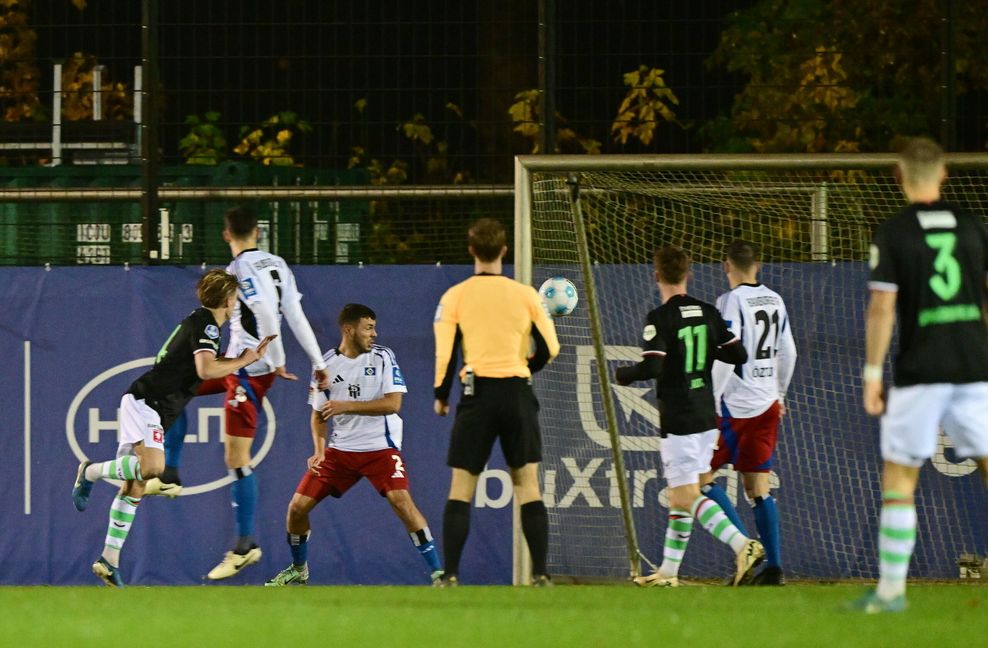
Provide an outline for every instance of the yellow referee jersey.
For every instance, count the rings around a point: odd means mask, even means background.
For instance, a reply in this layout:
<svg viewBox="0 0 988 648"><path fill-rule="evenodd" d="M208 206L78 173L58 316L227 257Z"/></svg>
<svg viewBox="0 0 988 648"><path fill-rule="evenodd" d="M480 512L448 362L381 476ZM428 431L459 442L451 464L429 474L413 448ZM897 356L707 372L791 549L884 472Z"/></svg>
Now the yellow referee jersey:
<svg viewBox="0 0 988 648"><path fill-rule="evenodd" d="M537 354L544 356L536 370L558 354L560 347L553 323L534 289L502 275L478 274L449 288L441 299L434 318L436 353L435 387L437 399L446 400L451 385L457 346L461 347L465 366L471 367L476 377L499 378L517 377L526 378L531 377L530 361L532 342L534 338Z"/></svg>

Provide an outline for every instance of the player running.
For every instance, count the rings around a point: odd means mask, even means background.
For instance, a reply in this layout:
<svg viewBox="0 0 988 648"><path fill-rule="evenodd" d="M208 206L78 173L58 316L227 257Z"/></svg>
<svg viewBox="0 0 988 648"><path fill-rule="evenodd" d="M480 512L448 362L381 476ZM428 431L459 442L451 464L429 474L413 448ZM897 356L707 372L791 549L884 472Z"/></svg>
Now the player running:
<svg viewBox="0 0 988 648"><path fill-rule="evenodd" d="M646 587L679 587L678 573L696 518L707 531L734 551L736 564L735 586L763 559L764 551L760 542L748 538L733 525L716 502L700 493L699 476L708 471L717 436L711 374L714 359L733 364L743 363L748 357L738 338L731 332L714 306L687 295L686 288L690 273L690 258L680 247L666 246L657 250L654 255L655 277L663 302L662 306L648 313L642 335L644 342L641 363L616 369L616 382L623 386L639 380L656 380L661 422L661 457L664 477L668 485L669 515L662 565L656 573L635 579L636 584Z"/></svg>

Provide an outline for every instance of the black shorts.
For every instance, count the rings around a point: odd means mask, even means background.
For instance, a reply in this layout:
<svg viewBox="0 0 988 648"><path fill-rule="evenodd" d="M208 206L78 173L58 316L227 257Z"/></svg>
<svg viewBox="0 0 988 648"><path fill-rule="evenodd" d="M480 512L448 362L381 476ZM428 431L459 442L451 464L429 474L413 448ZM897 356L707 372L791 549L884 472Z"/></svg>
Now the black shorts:
<svg viewBox="0 0 988 648"><path fill-rule="evenodd" d="M540 462L542 458L540 433L538 422L539 405L531 386L526 378L475 378L475 395L462 397L457 407L447 459L447 463L450 467L463 469L475 475L482 472L490 456L495 439L500 438L502 451L509 467L520 468L527 464Z"/></svg>

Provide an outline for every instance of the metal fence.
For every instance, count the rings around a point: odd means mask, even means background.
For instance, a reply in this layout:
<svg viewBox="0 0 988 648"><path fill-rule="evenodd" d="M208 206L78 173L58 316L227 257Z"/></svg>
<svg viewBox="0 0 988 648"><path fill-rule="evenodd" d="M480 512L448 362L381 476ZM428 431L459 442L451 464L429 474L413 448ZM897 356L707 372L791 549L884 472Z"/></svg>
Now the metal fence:
<svg viewBox="0 0 988 648"><path fill-rule="evenodd" d="M846 147L841 114L827 112L829 94L814 105L816 94L853 85L837 51L823 40L787 49L809 48L803 65L814 64L792 91L809 91L809 109L776 116L737 111L737 95L752 84L771 97L773 77L738 67L730 56L732 29L804 34L814 26L807 8L838 6L821 0L780 16L766 15L766 0L700 0L696 2L511 0L340 1L191 0L0 0L0 35L6 44L0 63L0 186L13 189L89 186L140 189L137 201L144 250L110 259L150 259L157 242L160 208L182 211L157 195L178 179L223 176L221 169L244 169L242 184L227 176L223 186L268 188L294 185L337 186L342 179L373 187L442 186L506 187L512 180L512 156L531 153L691 153L732 149L744 134L746 147L757 147L766 123L777 132L796 129L800 145L819 121L834 125L815 147ZM954 0L922 0L918 11L943 18L940 33L928 35L931 76L895 79L937 109L913 111L931 133L941 122L957 133L956 150L980 150L988 136L988 81L966 71L984 68L965 55L977 22ZM510 221L510 200L371 202L355 208L366 212L360 256L319 253L312 262L434 261L457 257L443 245L458 236L463 221L480 212ZM4 205L5 244L0 263L79 262L77 251L42 253L43 241L29 239L44 223L75 232L77 211L100 212L102 203L82 203L71 215L58 205ZM134 166L98 179L84 175L22 176L23 167ZM946 66L955 46L963 75L936 75L936 65ZM868 1L869 15L893 10ZM299 247L318 249L311 232ZM335 208L319 204L320 216Z"/></svg>

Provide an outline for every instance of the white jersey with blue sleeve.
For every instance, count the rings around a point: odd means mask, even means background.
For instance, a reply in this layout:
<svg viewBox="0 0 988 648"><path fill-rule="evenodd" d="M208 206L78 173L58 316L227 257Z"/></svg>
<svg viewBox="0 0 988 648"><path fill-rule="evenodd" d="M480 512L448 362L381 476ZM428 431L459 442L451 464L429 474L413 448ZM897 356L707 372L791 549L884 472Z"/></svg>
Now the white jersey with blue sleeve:
<svg viewBox="0 0 988 648"><path fill-rule="evenodd" d="M775 402L783 400L792 377L797 354L785 304L782 297L762 284L741 284L719 297L716 304L730 330L739 337L748 354L748 359L744 364L733 366L719 363L714 372L714 386L721 415L736 418L752 418L764 412Z"/></svg>
<svg viewBox="0 0 988 648"><path fill-rule="evenodd" d="M335 349L326 353L324 357L332 386L326 390L319 390L315 382L311 382L308 401L313 410L320 410L328 400L370 401L379 399L388 393L407 393L403 376L392 351L385 346L373 345L372 350L355 358L349 358ZM327 440L327 446L346 451L361 452L381 450L389 448L400 450L402 444L403 422L398 414L381 415L341 414L330 418L331 430Z"/></svg>
<svg viewBox="0 0 988 648"><path fill-rule="evenodd" d="M284 314L294 335L316 369L325 368L323 357L310 325L301 307L302 294L298 291L293 272L281 257L255 248L240 253L226 269L235 275L239 283L238 300L231 317L230 325L231 335L226 357L238 357L245 348L255 348L266 335L279 335L269 346L266 355L245 369L250 376L269 374L285 363L285 354L281 334L281 319Z"/></svg>

